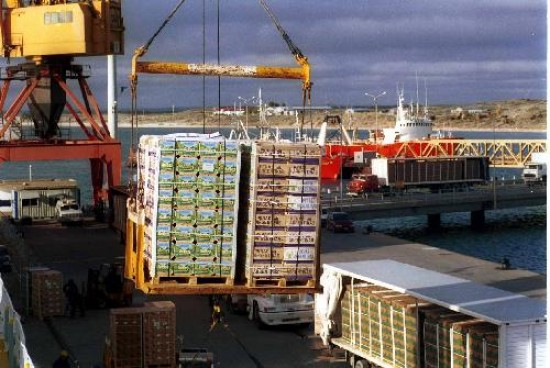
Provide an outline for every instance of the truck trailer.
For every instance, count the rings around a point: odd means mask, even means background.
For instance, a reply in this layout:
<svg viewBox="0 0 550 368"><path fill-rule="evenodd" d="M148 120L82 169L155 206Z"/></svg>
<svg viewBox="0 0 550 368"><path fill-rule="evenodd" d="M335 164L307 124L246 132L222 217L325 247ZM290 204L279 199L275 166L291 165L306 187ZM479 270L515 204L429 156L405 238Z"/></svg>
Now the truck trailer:
<svg viewBox="0 0 550 368"><path fill-rule="evenodd" d="M489 178L489 161L488 157L480 156L465 156L461 157L406 158L377 158L371 160L372 175L377 175L381 187L386 186L392 188L403 189L417 187L426 187L436 189L448 187L452 188L469 186L486 182Z"/></svg>
<svg viewBox="0 0 550 368"><path fill-rule="evenodd" d="M328 347L344 349L347 361L354 367L411 368L427 367L540 368L548 366L546 330L546 305L544 300L533 299L463 279L391 260L370 260L352 262L324 264L320 283L324 293L316 295L315 331Z"/></svg>

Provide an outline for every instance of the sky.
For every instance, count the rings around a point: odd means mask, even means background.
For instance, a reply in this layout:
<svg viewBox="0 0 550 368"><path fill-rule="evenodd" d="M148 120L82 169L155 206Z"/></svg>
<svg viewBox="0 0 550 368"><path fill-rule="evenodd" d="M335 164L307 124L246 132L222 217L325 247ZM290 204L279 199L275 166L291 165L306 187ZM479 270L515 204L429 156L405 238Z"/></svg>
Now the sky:
<svg viewBox="0 0 550 368"><path fill-rule="evenodd" d="M378 99L378 105L395 105L397 87L403 87L407 101L416 99L418 81L421 103L427 99L429 104L463 104L486 101L522 98L546 99L547 11L545 0L465 0L449 1L427 0L266 0L293 41L309 59L313 84L312 105L371 106L374 100L364 94L377 95L385 91L386 95ZM221 64L288 66L296 65L285 43L257 0L187 0L166 28L158 37L142 60L156 60L201 63L204 49L207 63L217 63L217 3L220 7L220 31L219 50ZM123 12L126 29L125 55L117 57L118 85L127 87L130 70L130 59L135 48L145 43L180 0L123 0ZM138 108L194 107L203 105L203 77L143 75L139 79ZM222 105L234 105L240 96L247 99L258 95L258 89L262 87L263 100L295 105L301 105L301 82L294 80L275 80L222 78L220 95ZM101 105L106 105L106 57L77 59L82 63L92 65L92 77L89 81ZM218 79L208 76L204 93L206 106L218 106ZM119 107L129 107L130 95L127 89L118 96ZM203 28L206 41L203 50ZM203 24L203 5L206 19Z"/></svg>

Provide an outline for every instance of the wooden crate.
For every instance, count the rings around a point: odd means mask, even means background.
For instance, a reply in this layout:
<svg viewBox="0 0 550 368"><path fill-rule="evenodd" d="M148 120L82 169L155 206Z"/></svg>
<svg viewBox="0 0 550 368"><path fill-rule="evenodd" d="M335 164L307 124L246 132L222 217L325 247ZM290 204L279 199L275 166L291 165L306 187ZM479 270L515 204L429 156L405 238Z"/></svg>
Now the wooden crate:
<svg viewBox="0 0 550 368"><path fill-rule="evenodd" d="M41 319L63 315L65 308L65 299L63 291L63 276L60 271L52 270L44 270L40 271L32 272L32 294L31 298L33 314L38 318Z"/></svg>

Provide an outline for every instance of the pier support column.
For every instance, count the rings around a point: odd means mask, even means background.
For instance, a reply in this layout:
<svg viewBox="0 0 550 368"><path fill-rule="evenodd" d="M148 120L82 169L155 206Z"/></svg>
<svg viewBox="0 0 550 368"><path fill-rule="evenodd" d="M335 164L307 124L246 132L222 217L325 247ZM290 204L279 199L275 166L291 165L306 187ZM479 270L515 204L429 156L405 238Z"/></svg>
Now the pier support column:
<svg viewBox="0 0 550 368"><path fill-rule="evenodd" d="M471 214L471 225L472 229L479 230L483 229L485 224L485 211L483 210L480 210L476 211L472 211Z"/></svg>
<svg viewBox="0 0 550 368"><path fill-rule="evenodd" d="M439 229L441 225L441 214L428 214L428 227L431 229Z"/></svg>

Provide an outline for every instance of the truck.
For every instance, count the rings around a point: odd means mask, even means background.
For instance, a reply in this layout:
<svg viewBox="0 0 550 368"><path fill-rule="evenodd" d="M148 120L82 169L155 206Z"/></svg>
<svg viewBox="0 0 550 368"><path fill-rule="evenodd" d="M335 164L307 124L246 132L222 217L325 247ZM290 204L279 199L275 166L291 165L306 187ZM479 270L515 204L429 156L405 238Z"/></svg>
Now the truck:
<svg viewBox="0 0 550 368"><path fill-rule="evenodd" d="M258 328L262 328L266 326L285 325L307 325L312 323L314 319L314 299L312 295L307 293L285 294L269 294L232 294L229 302L231 310L235 312L246 312L248 318L256 324Z"/></svg>
<svg viewBox="0 0 550 368"><path fill-rule="evenodd" d="M465 156L461 157L439 157L417 158L374 158L370 160L371 166L363 173L355 174L348 186L349 195L360 195L365 196L366 193L372 192L394 190L405 190L411 188L427 188L433 190L449 188L466 188L475 184L485 183L489 178L489 158L484 156Z"/></svg>
<svg viewBox="0 0 550 368"><path fill-rule="evenodd" d="M530 162L527 163L523 169L522 173L522 177L524 181L528 184L541 183L546 183L547 172L548 152L533 152L530 158Z"/></svg>
<svg viewBox="0 0 550 368"><path fill-rule="evenodd" d="M546 328L546 300L531 298L449 275L386 259L324 264L321 279L322 293L315 296L315 333L320 336L325 347L342 349L349 364L354 368L375 367L390 368L450 367L546 368L547 351Z"/></svg>
<svg viewBox="0 0 550 368"><path fill-rule="evenodd" d="M56 202L55 211L55 217L61 224L66 225L81 225L83 221L83 212L78 203L75 199L67 198L61 198Z"/></svg>

